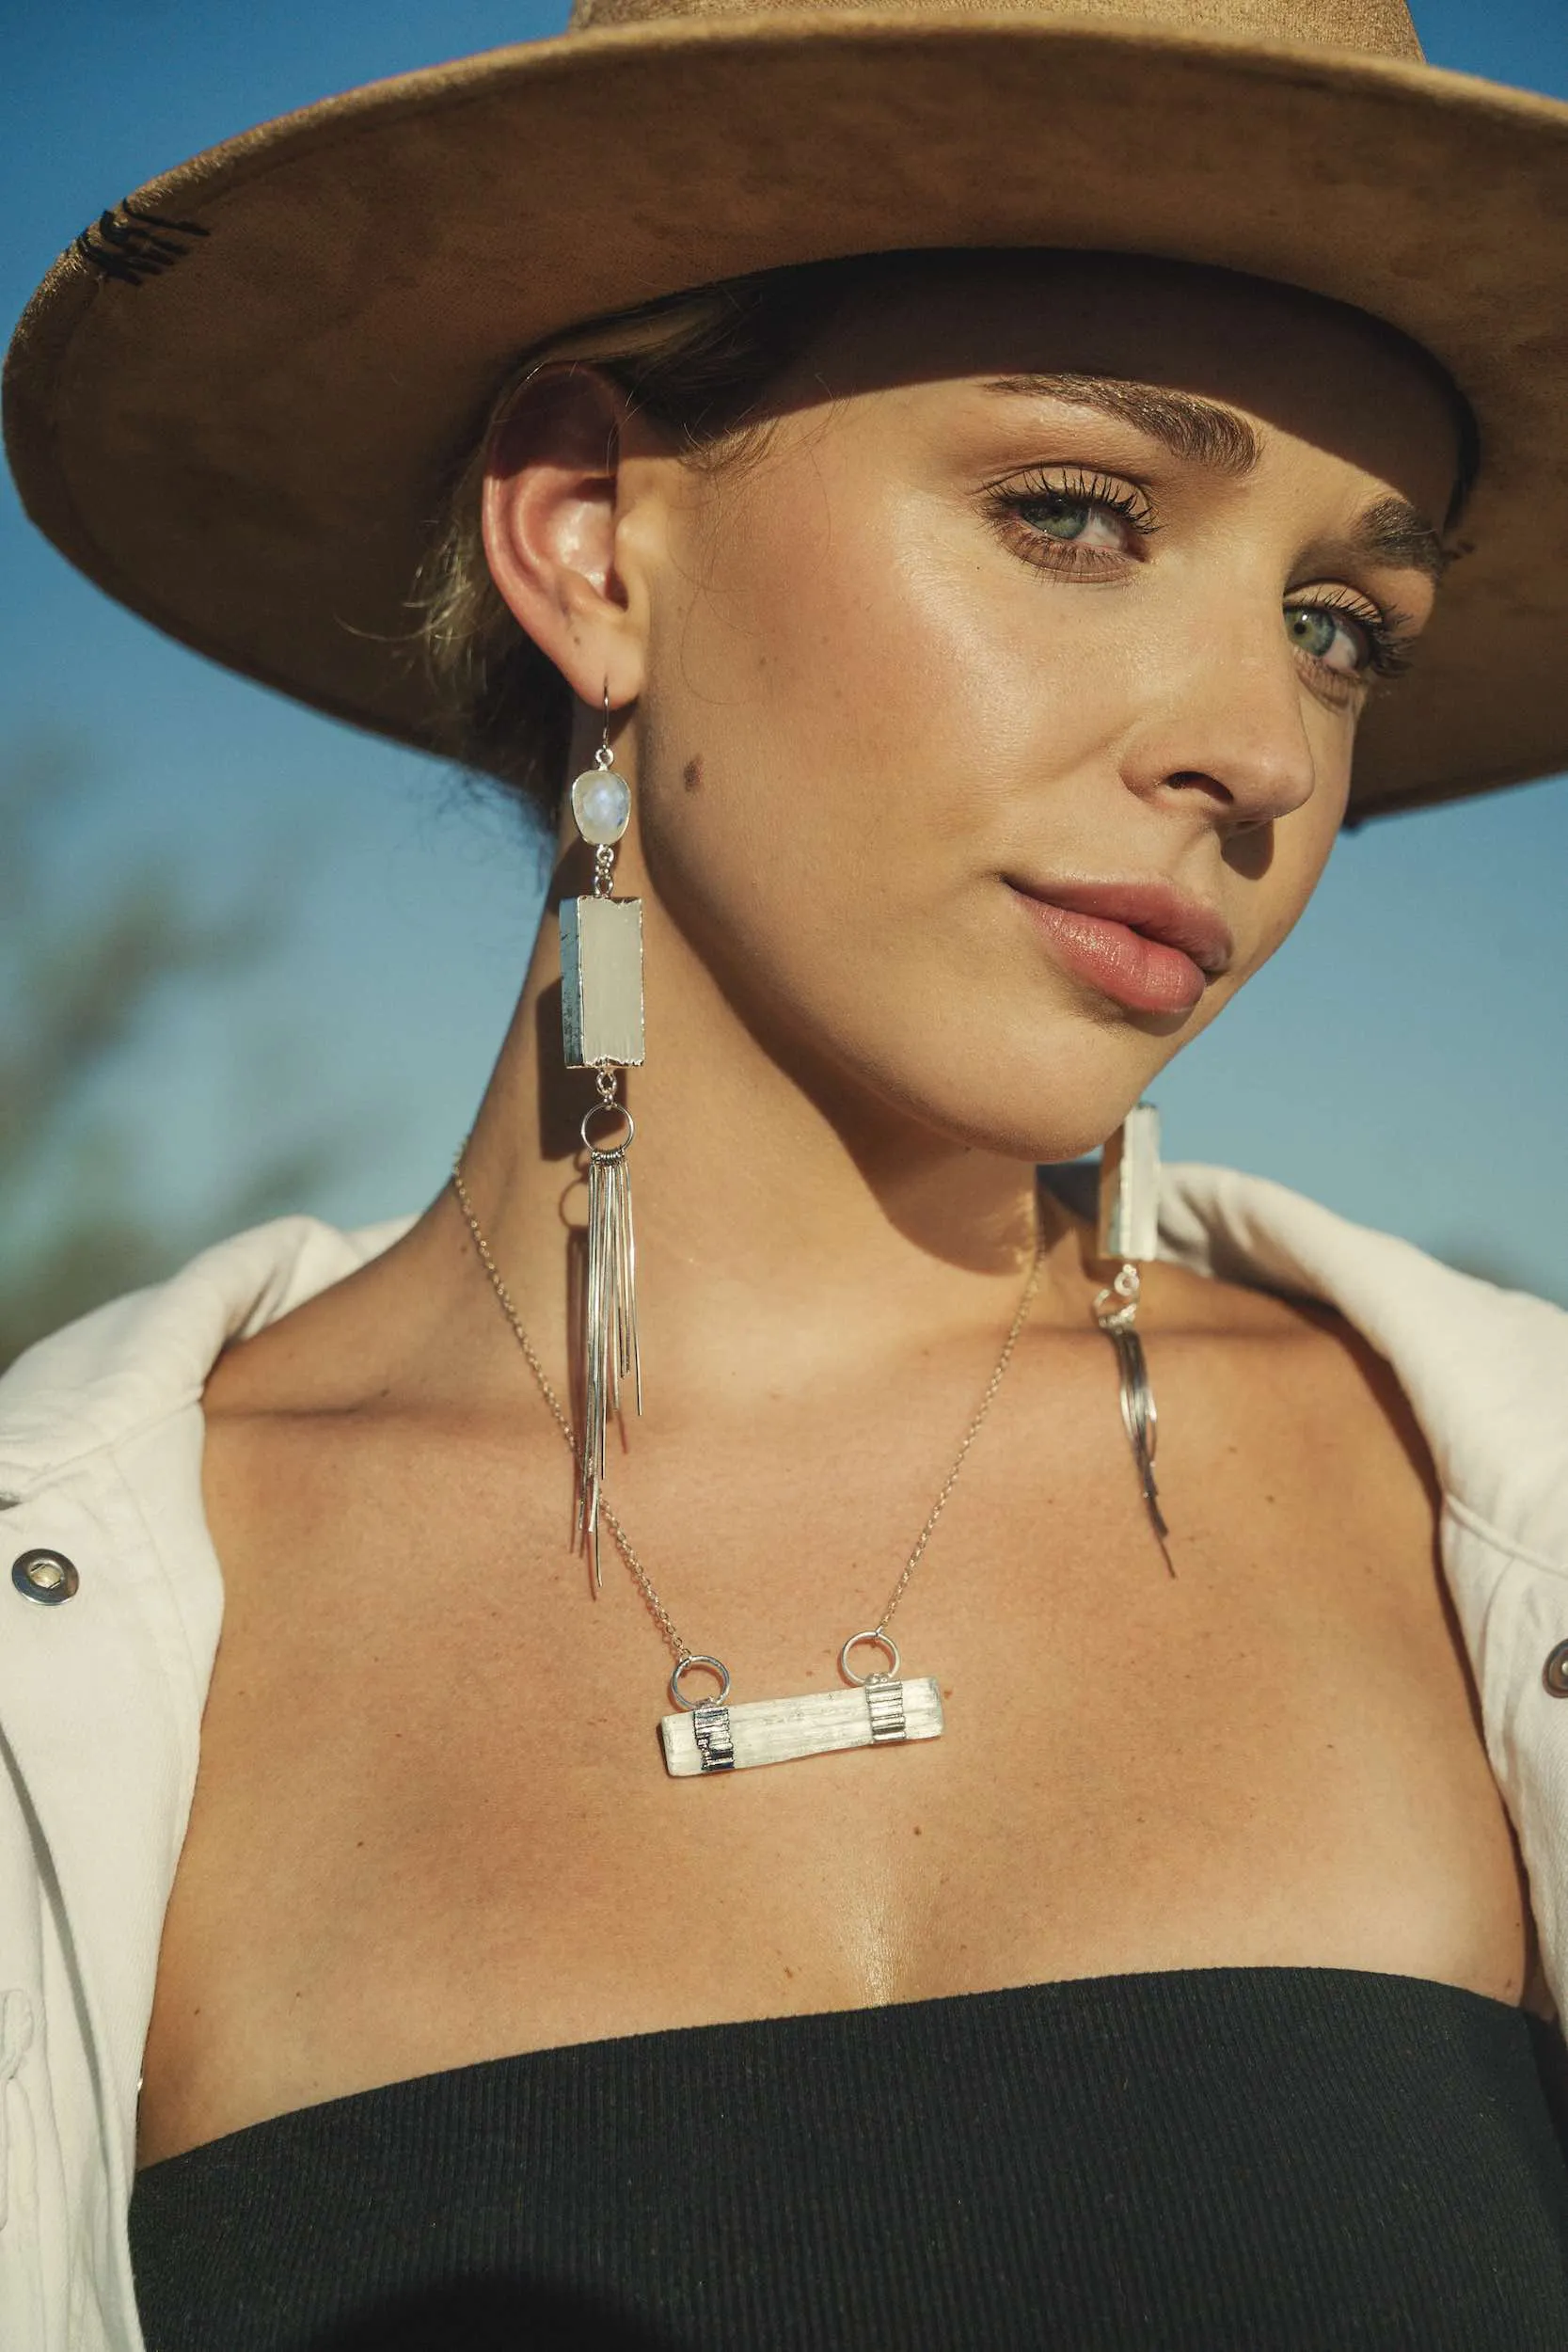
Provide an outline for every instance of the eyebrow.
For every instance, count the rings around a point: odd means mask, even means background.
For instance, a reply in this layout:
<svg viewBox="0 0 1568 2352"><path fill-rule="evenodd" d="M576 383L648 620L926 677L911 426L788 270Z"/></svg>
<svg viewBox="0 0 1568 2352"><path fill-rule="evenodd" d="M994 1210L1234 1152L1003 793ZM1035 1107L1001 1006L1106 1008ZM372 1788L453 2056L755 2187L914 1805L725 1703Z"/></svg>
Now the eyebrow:
<svg viewBox="0 0 1568 2352"><path fill-rule="evenodd" d="M1355 552L1374 562L1420 570L1435 580L1441 580L1452 558L1433 527L1414 506L1401 497L1391 495L1377 501L1361 518L1350 543Z"/></svg>
<svg viewBox="0 0 1568 2352"><path fill-rule="evenodd" d="M984 381L981 389L996 395L1048 398L1087 407L1148 435L1183 461L1194 462L1236 481L1254 473L1262 457L1262 443L1253 427L1233 410L1195 395L1131 381L1071 373L1011 374ZM1435 580L1442 579L1450 559L1436 530L1416 506L1393 494L1379 500L1360 517L1347 543L1352 552L1370 561L1420 571Z"/></svg>
<svg viewBox="0 0 1568 2352"><path fill-rule="evenodd" d="M1240 480L1257 469L1263 453L1255 430L1234 411L1196 396L1134 382L1078 373L1027 373L990 379L981 389L994 394L1054 399L1087 407L1131 424L1164 444L1174 454Z"/></svg>

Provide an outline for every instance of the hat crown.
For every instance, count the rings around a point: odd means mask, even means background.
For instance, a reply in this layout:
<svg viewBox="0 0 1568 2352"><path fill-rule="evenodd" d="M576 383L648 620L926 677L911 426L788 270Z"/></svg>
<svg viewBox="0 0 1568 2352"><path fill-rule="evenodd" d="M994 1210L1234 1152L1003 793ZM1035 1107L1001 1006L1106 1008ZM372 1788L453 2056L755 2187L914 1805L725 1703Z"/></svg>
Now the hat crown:
<svg viewBox="0 0 1568 2352"><path fill-rule="evenodd" d="M990 13L1012 13L1037 21L1093 24L1108 23L1148 31L1274 42L1420 61L1422 51L1404 0L1291 0L1288 8L1276 0L889 0L900 14L917 12L959 23ZM700 18L759 19L777 12L833 14L877 8L879 0L575 0L569 28L576 31Z"/></svg>

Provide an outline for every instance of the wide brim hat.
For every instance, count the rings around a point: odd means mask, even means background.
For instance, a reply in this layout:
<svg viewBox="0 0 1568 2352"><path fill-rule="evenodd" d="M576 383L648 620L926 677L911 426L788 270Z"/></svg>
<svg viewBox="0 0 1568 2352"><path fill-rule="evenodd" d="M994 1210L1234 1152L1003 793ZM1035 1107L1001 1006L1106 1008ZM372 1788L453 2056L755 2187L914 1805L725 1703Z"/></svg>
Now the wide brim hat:
<svg viewBox="0 0 1568 2352"><path fill-rule="evenodd" d="M419 746L442 748L436 714L415 645L410 591L451 479L520 352L580 321L712 280L800 262L909 248L1054 246L1146 254L1240 270L1338 298L1397 326L1439 360L1474 411L1481 458L1463 539L1415 672L1373 699L1356 749L1353 816L1443 801L1568 768L1568 104L1427 67L1400 0L1099 0L1087 8L913 0L895 7L746 5L740 0L587 0L566 33L381 82L265 124L181 166L103 213L48 275L15 333L4 381L7 447L27 512L57 547L102 588L187 645L325 711Z"/></svg>

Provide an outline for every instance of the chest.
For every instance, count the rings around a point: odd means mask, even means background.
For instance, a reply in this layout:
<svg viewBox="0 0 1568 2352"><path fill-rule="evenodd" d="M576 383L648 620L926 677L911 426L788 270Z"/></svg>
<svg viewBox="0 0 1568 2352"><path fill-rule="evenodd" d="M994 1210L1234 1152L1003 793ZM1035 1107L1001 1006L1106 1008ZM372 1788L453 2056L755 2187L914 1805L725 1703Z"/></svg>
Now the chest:
<svg viewBox="0 0 1568 2352"><path fill-rule="evenodd" d="M1170 1577L1142 1515L1118 1423L1093 1376L1054 1389L1048 1428L1024 1394L991 1432L992 1463L956 1490L894 1617L906 1674L936 1676L944 1696L942 1738L683 1782L667 1777L656 1735L671 1661L647 1604L610 1545L597 1597L567 1546L559 1442L460 1452L277 1431L232 1481L213 1462L214 1522L229 1594L192 1819L166 1926L142 2110L143 2161L293 2105L501 2052L720 2019L856 2006L1062 1978L1221 1963L1346 1965L1433 1977L1516 2000L1529 1931L1513 1843L1476 1729L1468 1673L1432 1555L1430 1516L1348 1462L1338 1480L1260 1406L1246 1431L1196 1410L1168 1415L1161 1452L1178 1575ZM782 1427L737 1469L644 1448L645 1564L689 1647L724 1656L739 1700L833 1688L842 1639L878 1617L929 1501L930 1430Z"/></svg>

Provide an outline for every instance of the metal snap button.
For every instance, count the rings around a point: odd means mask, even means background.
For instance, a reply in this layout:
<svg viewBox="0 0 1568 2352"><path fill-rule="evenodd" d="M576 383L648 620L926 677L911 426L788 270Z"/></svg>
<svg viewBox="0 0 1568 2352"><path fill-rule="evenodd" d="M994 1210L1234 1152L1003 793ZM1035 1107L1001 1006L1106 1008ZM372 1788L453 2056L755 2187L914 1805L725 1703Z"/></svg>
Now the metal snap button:
<svg viewBox="0 0 1568 2352"><path fill-rule="evenodd" d="M1554 1695L1568 1697L1568 1639L1556 1645L1548 1654L1544 1663L1543 1678L1546 1690Z"/></svg>
<svg viewBox="0 0 1568 2352"><path fill-rule="evenodd" d="M24 1597L47 1605L56 1605L71 1598L78 1591L79 1576L74 1564L65 1555L55 1550L40 1549L24 1552L12 1565L11 1577L14 1587Z"/></svg>

